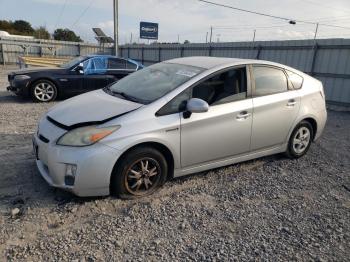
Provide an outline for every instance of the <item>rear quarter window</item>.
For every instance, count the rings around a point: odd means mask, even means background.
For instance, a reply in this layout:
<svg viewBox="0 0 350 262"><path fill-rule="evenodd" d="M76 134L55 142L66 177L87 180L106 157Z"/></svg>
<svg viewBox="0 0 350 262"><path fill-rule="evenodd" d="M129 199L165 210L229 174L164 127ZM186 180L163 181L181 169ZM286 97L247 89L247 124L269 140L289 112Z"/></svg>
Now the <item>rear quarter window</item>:
<svg viewBox="0 0 350 262"><path fill-rule="evenodd" d="M288 76L289 81L292 86L290 86L294 89L300 89L302 87L303 81L304 80L303 77L298 74L295 73L290 71L286 70L286 72Z"/></svg>

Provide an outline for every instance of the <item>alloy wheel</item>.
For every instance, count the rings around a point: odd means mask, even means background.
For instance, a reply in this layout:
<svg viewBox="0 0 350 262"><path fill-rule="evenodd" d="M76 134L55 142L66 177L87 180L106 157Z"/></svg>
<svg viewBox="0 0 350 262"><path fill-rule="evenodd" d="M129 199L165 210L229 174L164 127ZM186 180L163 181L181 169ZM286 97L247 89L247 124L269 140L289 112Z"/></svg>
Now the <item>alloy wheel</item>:
<svg viewBox="0 0 350 262"><path fill-rule="evenodd" d="M125 186L127 190L130 194L138 196L147 194L148 193L156 188L159 182L161 175L161 169L159 163L155 159L146 157L139 159L129 166L126 172L125 179Z"/></svg>
<svg viewBox="0 0 350 262"><path fill-rule="evenodd" d="M45 102L49 101L53 98L55 94L55 90L53 86L50 84L45 82L41 82L34 86L34 94L36 98L40 101Z"/></svg>
<svg viewBox="0 0 350 262"><path fill-rule="evenodd" d="M303 126L298 129L298 130L295 134L294 138L293 139L293 147L294 151L298 154L302 154L307 148L310 142L311 135L310 131L307 127Z"/></svg>

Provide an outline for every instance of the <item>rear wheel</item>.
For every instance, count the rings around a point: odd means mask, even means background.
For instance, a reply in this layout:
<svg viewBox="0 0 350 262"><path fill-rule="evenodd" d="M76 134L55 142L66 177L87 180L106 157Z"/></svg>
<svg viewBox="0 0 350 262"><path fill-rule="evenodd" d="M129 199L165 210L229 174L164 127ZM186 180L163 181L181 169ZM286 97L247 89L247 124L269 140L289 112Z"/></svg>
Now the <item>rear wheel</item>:
<svg viewBox="0 0 350 262"><path fill-rule="evenodd" d="M157 149L145 147L140 147L128 152L118 163L112 175L111 184L111 192L124 199L132 199L149 195L153 193L164 184L167 176L168 166L164 157Z"/></svg>
<svg viewBox="0 0 350 262"><path fill-rule="evenodd" d="M291 158L298 158L302 156L307 153L311 144L313 136L313 130L312 126L309 122L305 121L302 121L297 125L293 131L288 144L288 148L286 152L287 156Z"/></svg>
<svg viewBox="0 0 350 262"><path fill-rule="evenodd" d="M31 94L33 101L38 102L49 102L55 100L57 96L57 89L55 85L51 81L45 80L39 80L33 84L31 91Z"/></svg>

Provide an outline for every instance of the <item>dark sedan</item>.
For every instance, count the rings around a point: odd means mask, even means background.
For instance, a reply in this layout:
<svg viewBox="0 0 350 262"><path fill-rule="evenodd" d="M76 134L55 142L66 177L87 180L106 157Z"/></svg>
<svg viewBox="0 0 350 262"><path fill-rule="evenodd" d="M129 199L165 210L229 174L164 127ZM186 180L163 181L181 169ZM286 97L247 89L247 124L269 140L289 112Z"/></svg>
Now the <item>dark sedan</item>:
<svg viewBox="0 0 350 262"><path fill-rule="evenodd" d="M104 55L96 55L94 56L86 56L78 57L64 64L57 68L32 68L13 72L8 75L8 80L10 85L7 89L19 95L28 96L37 102L47 102L55 100L58 95L71 96L102 88L114 82L135 71L142 69L143 65L131 59L118 58L114 56Z"/></svg>

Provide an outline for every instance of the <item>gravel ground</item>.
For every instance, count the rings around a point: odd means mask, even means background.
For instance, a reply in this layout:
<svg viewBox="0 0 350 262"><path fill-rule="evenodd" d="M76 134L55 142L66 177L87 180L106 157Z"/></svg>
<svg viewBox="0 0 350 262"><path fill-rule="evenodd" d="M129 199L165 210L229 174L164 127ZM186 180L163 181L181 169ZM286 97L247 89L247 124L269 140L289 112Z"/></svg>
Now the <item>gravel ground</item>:
<svg viewBox="0 0 350 262"><path fill-rule="evenodd" d="M35 104L17 97L6 91L6 70L1 68L0 76L0 260L19 261L114 261L203 260L207 261L236 260L268 260L349 261L350 253L350 156L350 113L330 111L327 126L321 139L313 144L308 154L299 160L289 160L280 154L170 181L158 192L152 196L135 201L123 201L112 197L100 198L78 198L64 192L49 187L39 175L35 166L31 146L31 136L41 114L55 103Z"/></svg>

